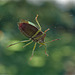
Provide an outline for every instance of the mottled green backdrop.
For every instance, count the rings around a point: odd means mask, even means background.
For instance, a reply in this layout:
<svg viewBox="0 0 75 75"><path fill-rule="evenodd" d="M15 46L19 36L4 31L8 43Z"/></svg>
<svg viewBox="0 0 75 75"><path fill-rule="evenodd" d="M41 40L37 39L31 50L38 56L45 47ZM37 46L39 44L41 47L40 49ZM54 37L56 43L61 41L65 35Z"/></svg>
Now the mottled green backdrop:
<svg viewBox="0 0 75 75"><path fill-rule="evenodd" d="M4 1L0 1L0 75L70 75L75 74L75 6L70 5L67 9L63 8L64 9L60 8L61 6L62 5L57 6L59 5L55 4L55 0L54 2L48 2L46 1L33 4L32 2L28 2L29 0L23 1L25 0L17 1L19 0L14 1L6 0L2 0ZM47 33L45 40L45 41L49 41L55 39L60 39L62 40L55 41L47 44L47 53L49 54L48 58L45 54L45 47L43 46L39 48L39 47L38 43L34 55L31 61L29 59L31 55L32 51L32 50L34 43L24 48L21 48L27 43L21 43L11 47L8 48L6 47L12 43L23 40L28 39L28 38L21 34L21 33L18 28L17 23L21 20L19 19L24 19L32 22L36 24L35 20L35 16L38 14L39 15L38 19L40 24L42 28L42 31L46 30L47 28L51 28L50 29Z"/></svg>

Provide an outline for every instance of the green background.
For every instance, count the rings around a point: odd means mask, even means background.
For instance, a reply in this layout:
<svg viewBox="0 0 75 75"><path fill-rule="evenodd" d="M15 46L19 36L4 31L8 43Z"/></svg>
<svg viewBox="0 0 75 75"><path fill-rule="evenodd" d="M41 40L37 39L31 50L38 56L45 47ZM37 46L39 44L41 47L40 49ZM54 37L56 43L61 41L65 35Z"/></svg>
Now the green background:
<svg viewBox="0 0 75 75"><path fill-rule="evenodd" d="M0 1L0 75L69 75L70 73L72 74L70 75L75 74L75 39L75 6L70 6L66 9L60 9L60 6L57 5L53 2L47 2L47 1L36 4L32 4L32 2L29 3L29 2L23 0L19 1L11 1L6 0L4 1ZM47 44L47 53L49 54L48 58L45 54L45 47L43 46L39 48L39 44L38 43L33 57L31 61L28 59L31 57L32 51L34 44L34 43L24 48L21 48L27 43L21 43L8 48L6 47L12 43L24 40L29 38L26 37L19 31L17 23L22 19L24 19L32 22L36 24L35 19L35 18L37 14L39 15L38 20L42 28L42 31L44 31L48 28L50 28L50 29L46 34L45 42L46 41L50 41L56 39L60 39L60 40L52 42Z"/></svg>

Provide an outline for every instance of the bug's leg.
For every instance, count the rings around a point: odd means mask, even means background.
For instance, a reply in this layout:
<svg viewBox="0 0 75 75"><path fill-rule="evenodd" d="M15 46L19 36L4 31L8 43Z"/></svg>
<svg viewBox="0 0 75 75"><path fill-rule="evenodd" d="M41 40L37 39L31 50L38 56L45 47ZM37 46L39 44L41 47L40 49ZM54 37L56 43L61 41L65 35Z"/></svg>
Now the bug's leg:
<svg viewBox="0 0 75 75"><path fill-rule="evenodd" d="M36 46L36 42L35 42L32 53L32 57L31 55L30 60L32 59L34 52Z"/></svg>
<svg viewBox="0 0 75 75"><path fill-rule="evenodd" d="M39 48L40 47L44 45L45 47L45 53L48 57L49 55L47 53L47 47L45 43L44 41L44 43L40 43L40 44Z"/></svg>
<svg viewBox="0 0 75 75"><path fill-rule="evenodd" d="M58 40L61 40L59 39L55 39L47 42L44 42L45 44L51 42ZM38 46L41 47L43 45Z"/></svg>
<svg viewBox="0 0 75 75"><path fill-rule="evenodd" d="M28 40L20 41L16 43L12 44L6 47L9 47L22 42L27 42L31 40L31 39Z"/></svg>
<svg viewBox="0 0 75 75"><path fill-rule="evenodd" d="M50 31L49 27L48 29L43 32L46 33L49 29Z"/></svg>
<svg viewBox="0 0 75 75"><path fill-rule="evenodd" d="M37 13L37 17L36 15L35 19L40 29L38 30L41 30L41 27L37 19L38 15Z"/></svg>
<svg viewBox="0 0 75 75"><path fill-rule="evenodd" d="M33 42L32 40L31 42L30 42L23 46L23 48L27 46Z"/></svg>
<svg viewBox="0 0 75 75"><path fill-rule="evenodd" d="M45 43L45 53L48 57L49 55L47 53L47 47Z"/></svg>

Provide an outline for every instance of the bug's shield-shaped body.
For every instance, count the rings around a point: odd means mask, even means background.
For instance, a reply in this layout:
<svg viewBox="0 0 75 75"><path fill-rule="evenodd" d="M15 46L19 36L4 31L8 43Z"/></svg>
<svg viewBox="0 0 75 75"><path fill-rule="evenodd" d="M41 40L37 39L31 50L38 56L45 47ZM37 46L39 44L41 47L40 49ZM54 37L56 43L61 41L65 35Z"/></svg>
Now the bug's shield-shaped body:
<svg viewBox="0 0 75 75"><path fill-rule="evenodd" d="M47 52L46 52L47 49L46 48L47 48L46 43L52 42L52 41L55 41L60 39L56 39L51 41L48 41L48 42L44 42L44 39L46 35L46 32L49 30L49 28L43 32L41 31L41 27L37 19L38 15L35 17L35 19L37 23L37 25L33 24L32 22L29 21L26 21L26 20L22 20L18 24L19 30L26 36L31 39L28 40L19 41L19 42L10 45L8 47L9 47L16 44L15 44L22 43L22 42L29 42L29 43L26 44L23 47L25 47L27 46L30 44L34 41L36 43L34 44L33 51L32 51L32 55L30 59L30 61L34 53L34 50L35 50L36 46L37 43L39 43L40 45L39 47L41 47L43 45L45 46L45 53L48 56ZM37 26L39 26L37 27ZM29 42L30 41L30 42Z"/></svg>
<svg viewBox="0 0 75 75"><path fill-rule="evenodd" d="M44 39L46 35L46 32L44 35L42 31L38 31L40 30L32 23L28 21L24 21L26 20L22 21L18 24L19 29L23 34L29 38L31 38L33 41L41 43L44 43ZM38 33L37 34L37 32L38 32Z"/></svg>

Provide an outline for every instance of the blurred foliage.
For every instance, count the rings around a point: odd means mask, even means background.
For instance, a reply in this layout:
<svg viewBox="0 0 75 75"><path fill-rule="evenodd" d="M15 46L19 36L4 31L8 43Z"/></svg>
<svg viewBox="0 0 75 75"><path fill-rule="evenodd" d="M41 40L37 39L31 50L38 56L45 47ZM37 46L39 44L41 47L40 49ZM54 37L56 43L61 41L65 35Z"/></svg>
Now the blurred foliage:
<svg viewBox="0 0 75 75"><path fill-rule="evenodd" d="M75 74L75 39L74 41L75 33L75 8L74 6L69 8L66 10L59 9L55 3L51 2L44 2L41 4L36 5L28 3L27 0L25 2L24 0L18 1L4 0L6 1L0 1L0 75L35 75L69 75ZM13 46L9 48L7 48L8 45L14 42L16 42L22 40L28 39L28 38L22 35L19 30L17 24L18 23L20 19L25 19L32 22L36 24L35 19L36 14L40 14L39 15L38 19L42 27L43 32L45 29L50 28L50 31L47 32L47 37L44 39L47 41L54 40L52 39L60 38L61 40L50 43L47 44L47 51L49 55L48 57L46 56L44 51L44 47L40 47L40 49L38 44L37 46L34 55L31 61L29 59L31 55L32 50L34 43L24 48L21 47L26 44L24 43L23 43Z"/></svg>

